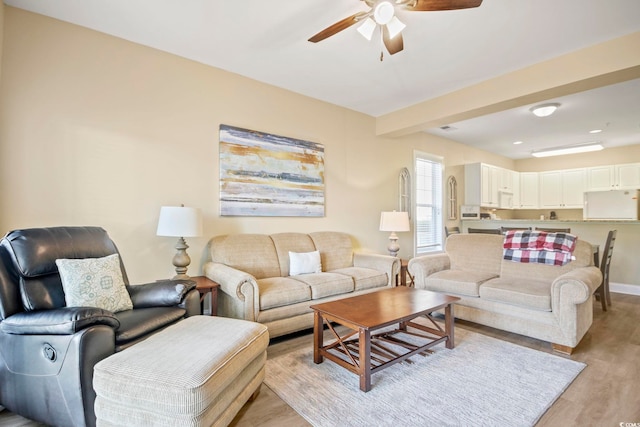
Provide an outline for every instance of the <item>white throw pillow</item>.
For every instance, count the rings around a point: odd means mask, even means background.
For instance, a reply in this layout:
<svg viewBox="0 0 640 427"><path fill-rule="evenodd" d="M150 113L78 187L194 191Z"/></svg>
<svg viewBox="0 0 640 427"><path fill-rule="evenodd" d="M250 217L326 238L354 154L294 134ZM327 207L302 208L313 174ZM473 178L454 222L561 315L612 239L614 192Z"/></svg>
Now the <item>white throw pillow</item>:
<svg viewBox="0 0 640 427"><path fill-rule="evenodd" d="M56 264L58 268L64 290L67 307L96 307L115 312L132 309L133 305L124 283L118 253L101 258L71 259L57 259Z"/></svg>
<svg viewBox="0 0 640 427"><path fill-rule="evenodd" d="M318 273L322 272L321 261L319 251L312 252L302 253L289 252L290 264L290 268L289 275L292 276L301 274Z"/></svg>

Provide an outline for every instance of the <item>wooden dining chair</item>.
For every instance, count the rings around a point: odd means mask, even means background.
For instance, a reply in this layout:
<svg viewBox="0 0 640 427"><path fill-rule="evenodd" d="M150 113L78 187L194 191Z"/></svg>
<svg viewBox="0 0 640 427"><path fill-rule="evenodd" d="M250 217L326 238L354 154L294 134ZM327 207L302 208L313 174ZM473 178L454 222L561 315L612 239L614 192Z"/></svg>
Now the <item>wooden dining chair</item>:
<svg viewBox="0 0 640 427"><path fill-rule="evenodd" d="M571 228L553 228L539 227L535 227L536 232L537 231L554 232L571 233Z"/></svg>
<svg viewBox="0 0 640 427"><path fill-rule="evenodd" d="M502 234L500 229L484 229L472 228L468 228L468 233L474 233L493 234Z"/></svg>
<svg viewBox="0 0 640 427"><path fill-rule="evenodd" d="M447 237L452 234L460 234L460 228L456 226L457 227L449 227L445 226L445 231L446 237Z"/></svg>
<svg viewBox="0 0 640 427"><path fill-rule="evenodd" d="M614 244L616 239L617 230L611 230L608 234L606 242L600 262L600 269L603 277L600 285L594 293L601 302L603 311L607 311L607 306L611 304L611 300L609 288L609 276L610 266Z"/></svg>

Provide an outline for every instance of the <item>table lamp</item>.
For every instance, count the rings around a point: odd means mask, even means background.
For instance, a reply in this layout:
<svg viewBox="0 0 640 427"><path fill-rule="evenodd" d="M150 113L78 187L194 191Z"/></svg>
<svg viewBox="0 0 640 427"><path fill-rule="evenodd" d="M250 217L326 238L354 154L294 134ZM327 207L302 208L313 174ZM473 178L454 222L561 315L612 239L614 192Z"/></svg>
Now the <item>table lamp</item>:
<svg viewBox="0 0 640 427"><path fill-rule="evenodd" d="M202 218L199 208L184 207L182 204L180 207L166 206L161 207L157 230L157 236L179 237L175 248L177 252L173 258L173 265L175 266L176 276L172 279L190 279L186 273L191 260L186 251L189 246L185 242L184 237L196 237L202 235Z"/></svg>
<svg viewBox="0 0 640 427"><path fill-rule="evenodd" d="M389 237L390 244L389 242L388 250L391 256L397 256L399 250L398 237L395 232L403 232L410 231L410 224L408 214L407 212L399 212L393 211L391 212L382 212L380 219L380 231L390 231L391 233Z"/></svg>

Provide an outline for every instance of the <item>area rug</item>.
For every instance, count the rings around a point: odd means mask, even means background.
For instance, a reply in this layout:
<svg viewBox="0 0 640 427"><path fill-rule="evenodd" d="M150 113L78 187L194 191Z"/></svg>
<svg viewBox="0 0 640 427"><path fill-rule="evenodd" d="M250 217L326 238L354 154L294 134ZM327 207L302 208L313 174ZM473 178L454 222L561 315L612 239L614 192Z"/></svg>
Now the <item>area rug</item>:
<svg viewBox="0 0 640 427"><path fill-rule="evenodd" d="M265 384L312 425L319 427L369 426L422 426L533 426L584 368L585 364L513 344L458 328L456 332L456 348L447 350L442 342L433 348L434 353L428 356L412 356L413 363L398 363L372 375L372 389L366 393L360 391L358 376L328 360L318 365L313 363L313 350L310 346L267 361Z"/></svg>

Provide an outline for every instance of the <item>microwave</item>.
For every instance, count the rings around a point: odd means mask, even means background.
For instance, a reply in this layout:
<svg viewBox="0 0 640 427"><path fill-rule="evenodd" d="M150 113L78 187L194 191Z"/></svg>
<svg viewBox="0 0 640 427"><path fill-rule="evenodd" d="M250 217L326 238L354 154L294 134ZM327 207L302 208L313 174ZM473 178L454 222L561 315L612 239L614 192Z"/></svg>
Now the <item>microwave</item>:
<svg viewBox="0 0 640 427"><path fill-rule="evenodd" d="M460 209L460 218L463 220L468 219L466 220L473 219L480 219L480 206L476 205L462 205Z"/></svg>

